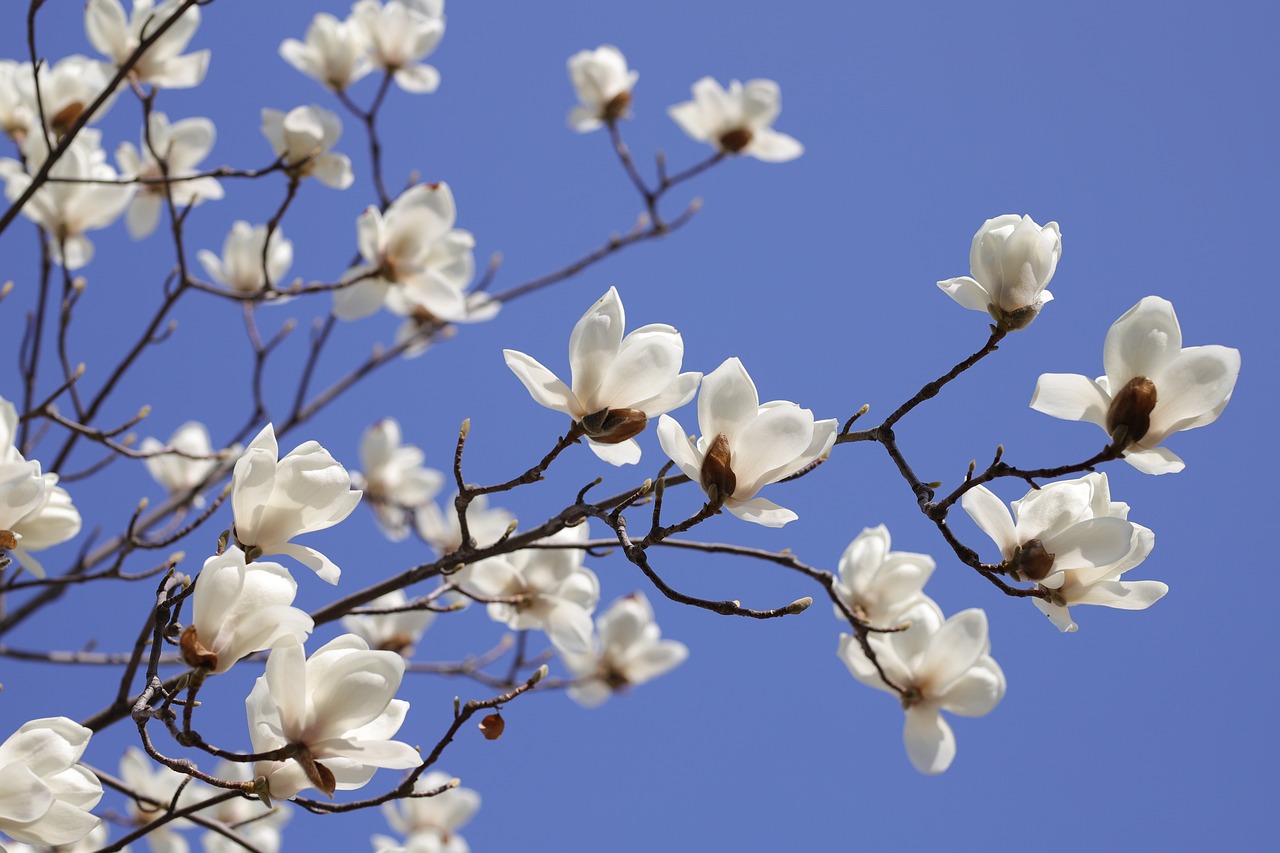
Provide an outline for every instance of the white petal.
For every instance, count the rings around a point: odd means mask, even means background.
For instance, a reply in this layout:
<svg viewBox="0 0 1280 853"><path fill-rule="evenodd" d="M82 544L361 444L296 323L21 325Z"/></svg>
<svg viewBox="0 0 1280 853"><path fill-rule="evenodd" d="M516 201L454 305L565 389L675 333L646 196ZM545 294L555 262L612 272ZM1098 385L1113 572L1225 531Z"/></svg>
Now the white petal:
<svg viewBox="0 0 1280 853"><path fill-rule="evenodd" d="M720 434L726 435L731 441L737 431L755 419L759 410L759 398L755 385L738 358L729 358L703 379L698 404L699 425L703 435L711 439Z"/></svg>
<svg viewBox="0 0 1280 853"><path fill-rule="evenodd" d="M1032 409L1057 418L1089 422L1105 427L1107 414L1111 400L1095 382L1082 375L1072 374L1043 374L1039 377L1030 405Z"/></svg>
<svg viewBox="0 0 1280 853"><path fill-rule="evenodd" d="M1156 377L1157 404L1151 413L1150 432L1142 439L1141 444L1157 444L1172 432L1202 426L1215 421L1232 395L1240 367L1239 350L1217 345L1186 348Z"/></svg>
<svg viewBox="0 0 1280 853"><path fill-rule="evenodd" d="M1159 297L1149 296L1144 298L1113 324L1105 338L1103 359L1105 371L1113 391L1118 391L1131 379L1138 376L1154 377L1160 374L1165 366L1177 356L1182 347L1182 337L1179 325L1171 303Z"/></svg>
<svg viewBox="0 0 1280 853"><path fill-rule="evenodd" d="M578 399L586 406L596 401L596 396L607 371L617 356L623 337L625 318L624 308L615 288L610 288L579 320L572 331L569 344L569 358L571 369L571 385Z"/></svg>
<svg viewBox="0 0 1280 853"><path fill-rule="evenodd" d="M590 413L582 410L577 398L571 390L548 369L531 357L519 351L505 349L503 353L506 364L523 384L537 403L570 416L576 420Z"/></svg>
<svg viewBox="0 0 1280 853"><path fill-rule="evenodd" d="M747 501L732 501L726 504L726 509L736 517L768 527L778 528L783 526L791 521L798 519L798 515L790 510L761 497L757 497Z"/></svg>
<svg viewBox="0 0 1280 853"><path fill-rule="evenodd" d="M937 710L927 706L918 705L907 709L903 735L905 747L912 764L920 772L927 775L936 775L948 769L955 757L956 745L954 735L949 725Z"/></svg>
<svg viewBox="0 0 1280 853"><path fill-rule="evenodd" d="M587 439L587 446L599 459L616 466L638 463L641 457L641 449L639 444L634 438L612 444L603 444Z"/></svg>
<svg viewBox="0 0 1280 853"><path fill-rule="evenodd" d="M1006 689L1005 677L1000 667L991 657L984 655L940 696L938 701L943 709L964 716L974 717L986 715L1002 700Z"/></svg>
<svg viewBox="0 0 1280 853"><path fill-rule="evenodd" d="M976 608L970 608L953 615L933 634L916 668L918 681L928 681L928 692L931 698L940 697L984 655L989 646L987 618L984 612Z"/></svg>
<svg viewBox="0 0 1280 853"><path fill-rule="evenodd" d="M1131 465L1144 473L1155 475L1180 472L1184 469L1185 465L1181 458L1166 447L1161 446L1152 448L1132 448L1126 451L1123 458Z"/></svg>
<svg viewBox="0 0 1280 853"><path fill-rule="evenodd" d="M965 493L961 498L961 505L974 522L995 541L1005 559L1010 558L1019 543L1011 514L1003 502L992 492L984 486L979 485Z"/></svg>
<svg viewBox="0 0 1280 853"><path fill-rule="evenodd" d="M743 154L752 156L764 162L786 162L797 158L803 154L804 148L800 142L789 135L775 131L770 128L761 128L752 131L751 141L743 150Z"/></svg>
<svg viewBox="0 0 1280 853"><path fill-rule="evenodd" d="M660 417L657 432L661 448L684 474L700 486L703 460L696 447L689 439L683 428L673 417L664 414Z"/></svg>
<svg viewBox="0 0 1280 853"><path fill-rule="evenodd" d="M440 82L440 72L432 66L424 64L415 64L398 69L394 75L395 82L405 91L416 94L431 93L438 89Z"/></svg>
<svg viewBox="0 0 1280 853"><path fill-rule="evenodd" d="M963 276L937 282L938 287L962 306L969 309L987 312L992 300L990 295L984 287L976 280L967 276Z"/></svg>

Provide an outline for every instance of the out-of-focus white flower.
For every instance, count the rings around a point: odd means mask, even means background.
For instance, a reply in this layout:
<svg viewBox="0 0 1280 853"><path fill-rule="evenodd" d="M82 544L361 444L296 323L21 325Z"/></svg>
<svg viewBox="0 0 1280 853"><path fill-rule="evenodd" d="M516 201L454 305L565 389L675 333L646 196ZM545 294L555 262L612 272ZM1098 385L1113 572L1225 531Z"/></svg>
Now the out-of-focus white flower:
<svg viewBox="0 0 1280 853"><path fill-rule="evenodd" d="M143 751L135 747L128 747L120 762L120 776L131 790L155 803L145 802L132 797L128 799L128 812L131 823L138 827L145 826L163 815L172 803L180 785L189 777L152 761ZM189 820L179 818L168 822L151 830L146 836L148 844L153 853L188 853L189 847L187 840L178 831L191 827ZM193 805L211 793L209 787L201 782L189 780L177 798L176 808L184 808Z"/></svg>
<svg viewBox="0 0 1280 853"><path fill-rule="evenodd" d="M487 559L466 567L462 576L454 578L464 589L483 598L503 598L511 601L489 603L486 608L490 618L516 630L543 630L558 650L587 655L591 650L592 626L591 614L599 600L599 583L595 574L582 565L583 551L574 545L587 539L587 524L577 526L565 529L539 542L547 545L562 544L563 548L529 549Z"/></svg>
<svg viewBox="0 0 1280 853"><path fill-rule="evenodd" d="M444 321L465 320L469 314L465 289L474 275L474 239L469 232L452 228L456 219L456 205L448 184L416 184L396 199L384 213L371 205L357 220L358 247L364 263L349 270L344 279L353 283L334 292L334 314L343 320L354 320L370 315L382 305L403 317L421 309Z"/></svg>
<svg viewBox="0 0 1280 853"><path fill-rule="evenodd" d="M580 103L569 112L568 126L579 133L597 129L607 122L628 116L633 89L638 79L638 72L628 69L625 58L619 49L611 45L602 45L593 51L584 49L568 59L569 75Z"/></svg>
<svg viewBox="0 0 1280 853"><path fill-rule="evenodd" d="M899 614L927 597L921 591L936 567L933 558L926 554L890 550L890 534L884 524L864 529L847 547L839 561L839 576L834 588L841 600L862 620L876 627L892 627L896 622ZM838 606L835 610L837 618L845 619Z"/></svg>
<svg viewBox="0 0 1280 853"><path fill-rule="evenodd" d="M1172 433L1204 426L1216 420L1229 403L1240 368L1240 352L1218 344L1183 348L1181 330L1171 302L1149 295L1118 319L1109 330L1104 343L1103 363L1106 375L1093 380L1074 374L1041 374L1030 405L1033 409L1058 418L1091 422L1103 427L1117 445L1124 448L1123 458L1144 473L1159 474L1181 471L1185 466L1181 458L1160 444Z"/></svg>
<svg viewBox="0 0 1280 853"><path fill-rule="evenodd" d="M320 12L314 16L307 30L304 42L291 38L283 41L279 49L280 56L297 70L317 80L329 88L340 92L369 73L373 68L366 54L367 42L362 28L354 20L341 21L329 13Z"/></svg>
<svg viewBox="0 0 1280 853"><path fill-rule="evenodd" d="M1032 321L1044 303L1052 300L1052 294L1045 289L1055 272L1062 250L1061 234L1056 221L1041 227L1028 216L1006 214L986 221L973 238L970 255L971 275L937 282L939 287L961 305L972 310L988 312L1000 328L1009 331L1023 328Z"/></svg>
<svg viewBox="0 0 1280 853"><path fill-rule="evenodd" d="M197 258L213 280L240 294L253 294L262 290L267 280L274 286L284 275L292 263L293 255L292 243L284 237L278 225L271 235L265 277L263 267L263 246L267 239L266 225L251 226L247 221L239 220L234 223L224 242L221 257L207 250L197 251Z"/></svg>
<svg viewBox="0 0 1280 853"><path fill-rule="evenodd" d="M407 798L383 804L383 812L392 829L407 838L403 846L388 836L376 835L371 840L376 850L398 849L414 853L469 853L469 845L456 831L469 822L480 806L480 797L477 791L461 787L455 787L430 797ZM414 791L428 791L437 789L454 780L447 773L432 771L419 778L414 787Z"/></svg>
<svg viewBox="0 0 1280 853"><path fill-rule="evenodd" d="M326 794L363 787L378 768L405 769L419 765L422 756L410 745L390 739L402 726L410 703L395 698L406 664L400 655L386 651L373 651L358 637L347 633L328 643L304 660L303 647L296 645L279 647L271 651L264 676L258 678L245 704L253 750L261 753L294 745L300 751L288 761L260 761L255 764L255 776L265 777L270 798L287 799L312 786Z"/></svg>
<svg viewBox="0 0 1280 853"><path fill-rule="evenodd" d="M780 89L775 81L763 79L750 80L745 85L736 80L731 81L727 91L714 79L705 76L692 86L693 100L674 105L668 109L669 116L693 139L711 144L723 153L749 155L766 162L783 162L798 158L803 152L803 146L792 137L774 130L771 126L781 110Z"/></svg>
<svg viewBox="0 0 1280 853"><path fill-rule="evenodd" d="M315 176L322 184L337 189L344 189L350 186L354 179L350 160L346 155L330 151L341 137L342 129L341 121L335 113L314 105L296 107L288 113L268 108L262 110L262 132L291 174L297 177Z"/></svg>
<svg viewBox="0 0 1280 853"><path fill-rule="evenodd" d="M0 745L0 831L20 842L51 845L71 844L83 838L100 823L100 819L89 813L102 797L102 787L96 776L78 764L92 734L90 730L65 717L52 717L28 721Z"/></svg>
<svg viewBox="0 0 1280 853"><path fill-rule="evenodd" d="M657 430L662 448L685 474L700 484L711 500L720 502L737 517L770 527L780 527L798 517L794 512L755 495L764 486L794 474L826 455L835 441L836 420L815 421L812 412L788 401L773 401L760 405L754 383L737 358L730 358L703 379L698 401L698 417L702 435L695 444L673 418L663 415Z"/></svg>
<svg viewBox="0 0 1280 853"><path fill-rule="evenodd" d="M183 632L180 643L185 662L190 666L204 668L215 674L225 672L246 655L280 645L304 643L314 626L310 615L292 606L298 586L285 567L273 562L257 561L246 566L243 553L235 547L229 547L222 555L209 558L197 577L193 599L191 624Z"/></svg>
<svg viewBox="0 0 1280 853"><path fill-rule="evenodd" d="M235 796L198 812L201 816L211 818L235 829L237 833L262 853L279 853L282 846L281 828L292 818L289 809L279 803L272 807L258 800ZM206 830L201 840L204 853L243 853L244 848L234 841L216 832ZM225 761L219 764L214 774L218 778L230 781L252 782L250 764Z"/></svg>
<svg viewBox="0 0 1280 853"><path fill-rule="evenodd" d="M417 532L426 542L442 554L450 553L463 545L458 516L451 497L444 505L447 509L443 510L434 503L429 503L419 509L415 519ZM507 510L499 507L489 508L487 496L479 495L469 503L466 515L470 535L479 548L493 544L506 534L517 519Z"/></svg>
<svg viewBox="0 0 1280 853"><path fill-rule="evenodd" d="M66 182L87 179L98 181L116 181L119 177L114 169L106 163L106 156L100 146L101 134L96 129L86 128L80 132L50 170L49 176L65 180L43 184L23 206L22 213L52 235L51 246L55 259L69 270L78 269L88 264L93 255L93 244L83 235L88 231L104 228L118 219L134 194L134 185ZM16 160L0 159L0 177L6 181L6 198L15 202L31 183L32 178ZM24 147L28 167L34 174L49 156L41 133L32 133L27 136Z"/></svg>
<svg viewBox="0 0 1280 853"><path fill-rule="evenodd" d="M206 118L192 118L180 120L171 125L164 113L154 112L149 116L150 146L144 133L140 149L127 142L122 142L115 153L124 178L163 179L165 175L152 152L153 148L166 163L168 179L177 179L197 174L197 166L212 149L216 134L214 123ZM144 183L139 186L127 211L126 222L131 237L139 239L152 233L158 222L165 195L163 184ZM202 201L222 199L224 193L220 183L211 176L178 181L169 186L175 206L182 207L196 205Z"/></svg>
<svg viewBox="0 0 1280 853"><path fill-rule="evenodd" d="M839 655L859 682L899 697L905 710L904 743L913 766L922 773L933 775L947 770L957 753L954 734L940 712L944 710L964 716L982 716L990 712L1003 697L1006 687L1003 671L990 655L986 614L978 609L966 609L943 622L940 610L930 601L923 601L906 611L901 618L911 624L906 630L890 633L870 633L867 638L885 675L906 694L900 696L882 678L855 638L844 633L840 639Z"/></svg>
<svg viewBox="0 0 1280 853"><path fill-rule="evenodd" d="M0 129L20 146L28 133L37 123L36 112L23 95L22 81L31 75L31 63L20 63L13 60L0 59Z"/></svg>
<svg viewBox="0 0 1280 853"><path fill-rule="evenodd" d="M110 75L102 63L78 54L63 58L52 65L41 64L36 77L32 76L30 63L22 63L14 68L12 81L15 87L8 95L13 99L12 116L16 125L10 132L21 146L32 129L37 128L41 106L47 126L58 137L70 129L92 102L102 94L110 82ZM115 99L114 91L89 120L96 121L106 114ZM36 79L39 79L39 103L36 96Z"/></svg>
<svg viewBox="0 0 1280 853"><path fill-rule="evenodd" d="M133 0L131 13L127 18L119 0L87 0L85 17L86 32L90 42L117 66L122 65L137 49L144 37L172 18L182 0L166 0L157 6L150 0ZM181 17L152 44L133 67L130 73L133 79L164 88L189 88L198 85L206 75L211 52L206 49L182 55L200 23L199 5L192 5L181 13Z"/></svg>
<svg viewBox="0 0 1280 853"><path fill-rule="evenodd" d="M268 424L255 438L235 465L231 500L234 514L233 534L236 542L252 561L269 554L287 554L317 572L320 578L330 583L337 583L341 570L321 552L289 541L295 536L328 528L345 519L359 502L362 492L350 488L350 478L345 468L315 441L304 442L281 459L272 425Z"/></svg>
<svg viewBox="0 0 1280 853"><path fill-rule="evenodd" d="M648 419L688 403L695 394L702 374L694 372L680 373L684 344L678 331L666 324L652 324L634 330L624 338L625 315L623 305L615 288L611 288L577 322L570 337L569 354L572 387L567 386L540 362L521 352L504 349L505 361L537 403L570 416L586 435L590 448L602 459L615 465L638 463L642 452L634 437L646 427Z"/></svg>
<svg viewBox="0 0 1280 853"><path fill-rule="evenodd" d="M642 593L636 592L618 599L596 619L598 637L591 652L585 655L561 652L566 667L579 681L568 689L569 696L584 707L597 707L615 692L645 683L675 668L688 657L688 648L678 641L661 639L661 633L648 600Z"/></svg>
<svg viewBox="0 0 1280 853"><path fill-rule="evenodd" d="M380 527L392 541L401 541L407 536L411 519L417 510L431 502L443 485L444 476L441 472L423 467L424 452L414 445L401 445L401 428L394 418L384 418L366 429L361 439L360 456L363 472L352 472L353 484L363 491L366 502L370 504Z"/></svg>
<svg viewBox="0 0 1280 853"><path fill-rule="evenodd" d="M346 630L362 638L372 648L395 652L406 657L412 656L415 645L435 618L435 612L422 609L380 614L356 614L344 616L341 621ZM366 607L377 609L403 608L408 602L403 590L396 590L372 600Z"/></svg>
<svg viewBox="0 0 1280 853"><path fill-rule="evenodd" d="M153 437L145 437L139 447L140 451L151 455L145 459L145 465L150 475L172 495L184 495L203 482L218 463L217 458L195 458L164 451L168 449L195 457L213 457L214 453L208 432L204 425L195 421L189 421L177 427L166 445ZM203 495L195 495L190 502L197 508L204 508L205 502Z"/></svg>
<svg viewBox="0 0 1280 853"><path fill-rule="evenodd" d="M432 93L439 87L440 74L434 67L418 62L434 51L444 33L445 23L443 16L428 14L428 6L391 0L383 4L375 0L360 0L352 8L351 19L361 27L368 42L369 55L374 65L393 75L398 86L410 93Z"/></svg>

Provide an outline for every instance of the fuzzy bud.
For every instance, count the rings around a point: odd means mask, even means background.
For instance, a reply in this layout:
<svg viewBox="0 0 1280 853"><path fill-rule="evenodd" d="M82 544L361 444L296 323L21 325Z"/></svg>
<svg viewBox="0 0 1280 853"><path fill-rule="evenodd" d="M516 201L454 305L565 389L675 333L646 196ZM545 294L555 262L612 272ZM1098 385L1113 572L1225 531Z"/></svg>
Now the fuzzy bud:
<svg viewBox="0 0 1280 853"><path fill-rule="evenodd" d="M1157 393L1155 384L1148 377L1138 376L1130 380L1114 397L1107 414L1106 427L1113 440L1127 446L1142 439L1149 430L1151 413L1157 402Z"/></svg>
<svg viewBox="0 0 1280 853"><path fill-rule="evenodd" d="M630 408L602 409L581 419L582 428L590 439L602 444L617 444L634 437L645 429L648 419L643 411Z"/></svg>
<svg viewBox="0 0 1280 853"><path fill-rule="evenodd" d="M701 485L706 493L714 500L723 501L734 494L737 484L735 475L731 468L731 454L727 437L719 433L711 444L705 456L700 474Z"/></svg>

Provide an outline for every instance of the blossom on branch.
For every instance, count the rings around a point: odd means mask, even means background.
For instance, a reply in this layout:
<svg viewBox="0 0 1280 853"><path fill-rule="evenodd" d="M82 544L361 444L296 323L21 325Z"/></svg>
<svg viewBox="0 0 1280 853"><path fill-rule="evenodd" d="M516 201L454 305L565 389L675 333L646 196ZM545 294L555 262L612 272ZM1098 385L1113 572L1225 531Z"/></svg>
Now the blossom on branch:
<svg viewBox="0 0 1280 853"><path fill-rule="evenodd" d="M278 853L282 848L282 826L292 818L290 810L281 804L270 806L260 800L234 796L202 810L198 814L234 828L236 832L262 853ZM235 841L209 829L201 838L203 853L244 853L245 848ZM216 768L215 777L230 781L253 782L252 766L246 762L222 761Z"/></svg>
<svg viewBox="0 0 1280 853"><path fill-rule="evenodd" d="M368 44L369 56L374 65L393 75L398 86L409 93L432 93L439 87L440 75L435 67L418 62L434 51L444 33L445 23L442 14L429 14L425 6L393 0L389 0L384 4L374 0L359 0L352 8L351 17L362 29Z"/></svg>
<svg viewBox="0 0 1280 853"><path fill-rule="evenodd" d="M922 591L936 566L933 558L926 554L890 550L890 535L884 524L862 530L841 555L834 591L856 616L868 624L878 627L892 627L902 612L927 598ZM845 619L840 607L835 607L836 618Z"/></svg>
<svg viewBox="0 0 1280 853"><path fill-rule="evenodd" d="M593 51L584 49L568 59L568 72L580 104L570 111L567 122L570 128L580 133L595 130L609 122L628 116L634 87L638 79L638 72L628 69L625 58L619 49L611 45L602 45Z"/></svg>
<svg viewBox="0 0 1280 853"><path fill-rule="evenodd" d="M149 474L173 496L186 495L203 483L209 475L218 465L206 427L199 422L189 421L178 427L165 444L150 436L144 438L138 449L143 453L150 454L144 462ZM198 509L206 506L203 495L195 494L191 499L191 504ZM166 448L188 454L165 452Z"/></svg>
<svg viewBox="0 0 1280 853"><path fill-rule="evenodd" d="M293 244L283 236L281 228L277 226L271 234L264 277L263 248L268 239L266 225L251 226L247 221L237 220L225 239L221 257L208 250L198 250L197 258L211 279L239 294L248 295L260 293L268 282L274 287L285 274L293 262Z"/></svg>
<svg viewBox="0 0 1280 853"><path fill-rule="evenodd" d="M406 657L412 656L416 644L435 618L436 612L424 608L415 610L405 609L389 613L355 613L341 617L341 624L347 631L360 637L372 648L394 652ZM389 609L406 607L408 600L403 590L394 590L369 602L367 607L373 609Z"/></svg>
<svg viewBox="0 0 1280 853"><path fill-rule="evenodd" d="M418 535L438 552L443 555L457 550L463 546L461 529L453 498L444 503L444 509L432 502L421 507L415 516L415 525ZM512 529L516 519L509 510L499 507L489 508L487 495L477 495L468 505L466 515L470 535L478 547L486 547L495 543Z"/></svg>
<svg viewBox="0 0 1280 853"><path fill-rule="evenodd" d="M755 495L763 486L787 478L826 456L834 443L837 425L834 419L815 421L812 412L786 400L759 404L757 389L738 358L730 358L704 378L698 400L698 418L702 435L695 443L672 417L663 415L656 430L663 450L689 478L701 485L710 502L721 504L737 517L769 527L780 527L798 517L794 512Z"/></svg>
<svg viewBox="0 0 1280 853"><path fill-rule="evenodd" d="M58 137L65 134L91 104L106 90L112 75L102 62L77 54L66 57L52 64L42 63L33 77L30 62L19 64L13 69L11 81L14 87L8 95L13 99L5 129L21 147L31 131L38 129L41 110L49 130ZM89 120L91 123L102 118L115 100L116 93L112 92ZM37 81L40 95L37 100Z"/></svg>
<svg viewBox="0 0 1280 853"><path fill-rule="evenodd" d="M78 763L91 737L91 730L65 717L49 717L27 722L0 744L0 831L17 841L33 844L61 845L74 843L89 834L101 821L89 812L102 797L103 789L97 777Z"/></svg>
<svg viewBox="0 0 1280 853"><path fill-rule="evenodd" d="M375 835L371 840L376 850L401 849L414 853L469 853L469 844L456 832L470 821L480 806L480 795L470 788L454 787L430 797L415 797L384 803L382 809L388 823L394 831L406 838L403 846L388 836ZM420 777L413 788L417 792L437 790L455 780L442 771L432 771Z"/></svg>
<svg viewBox="0 0 1280 853"><path fill-rule="evenodd" d="M400 424L394 418L383 418L365 430L360 443L360 456L363 472L352 472L352 483L362 490L366 501L372 508L379 526L391 541L401 541L408 535L410 520L418 510L432 501L444 483L444 475L440 472L423 466L425 455L421 449L412 445L402 445Z"/></svg>
<svg viewBox="0 0 1280 853"><path fill-rule="evenodd" d="M280 56L297 70L317 80L329 88L340 92L369 73L373 68L367 56L367 41L362 27L352 19L341 21L329 13L321 12L314 15L305 35L305 42L290 38L283 41L279 49Z"/></svg>
<svg viewBox="0 0 1280 853"><path fill-rule="evenodd" d="M679 373L684 349L680 333L667 324L651 324L632 331L624 337L625 315L617 290L611 287L579 320L572 331L569 344L571 388L535 359L516 350L504 350L505 362L539 404L570 416L585 435L594 454L613 465L632 464L640 460L641 450L634 437L646 428L649 418L666 413L692 400L702 375L695 372Z"/></svg>
<svg viewBox="0 0 1280 853"><path fill-rule="evenodd" d="M45 576L42 565L30 552L43 550L71 539L80 532L82 520L67 491L58 485L58 474L42 473L38 461L27 461L15 445L18 417L15 407L7 400L0 398L0 550L6 550L27 570L40 579Z"/></svg>
<svg viewBox="0 0 1280 853"><path fill-rule="evenodd" d="M335 113L314 105L296 107L287 114L279 110L267 108L261 110L262 131L289 173L297 179L314 175L320 183L335 189L346 189L354 180L350 159L345 155L330 150L342 136L342 122Z"/></svg>
<svg viewBox="0 0 1280 853"><path fill-rule="evenodd" d="M89 41L117 67L122 66L137 49L146 36L172 17L182 4L182 0L168 0L155 6L152 0L133 0L131 14L127 17L119 0L88 0L85 13L85 26ZM198 5L190 5L182 13L178 21L167 29L146 51L132 68L130 75L134 80L165 88L190 88L198 85L206 75L211 52L206 49L181 56L200 24L200 10Z"/></svg>
<svg viewBox="0 0 1280 853"><path fill-rule="evenodd" d="M164 816L170 806L179 809L191 806L211 793L206 785L168 767L152 761L146 753L136 747L128 747L120 760L120 777L131 790L140 796L128 798L128 814L130 822L137 827L143 827ZM177 819L165 823L150 830L146 836L148 844L153 853L187 853L189 846L187 840L177 831L191 828L191 822L185 819Z"/></svg>
<svg viewBox="0 0 1280 853"><path fill-rule="evenodd" d="M654 619L652 607L642 593L636 592L618 599L596 619L598 635L589 654L583 654L561 651L562 660L577 681L568 688L569 697L584 707L595 707L603 703L615 692L644 683L664 674L684 662L688 655L688 648L678 641L661 639L661 631Z"/></svg>
<svg viewBox="0 0 1280 853"><path fill-rule="evenodd" d="M154 112L149 115L149 132L144 132L139 148L128 142L122 142L115 153L123 178L181 179L198 173L197 166L211 151L216 135L214 123L206 118L188 118L170 124L165 113ZM158 223L166 192L165 185L160 183L141 183L131 202L126 215L126 223L131 237L138 239L150 235ZM167 189L177 208L193 206L204 200L220 200L224 194L220 183L213 176L174 181ZM163 170L156 155L166 164Z"/></svg>
<svg viewBox="0 0 1280 853"><path fill-rule="evenodd" d="M781 110L780 89L775 81L764 79L749 80L745 85L733 79L727 91L712 77L703 77L692 86L693 100L670 106L667 113L692 139L714 145L721 153L749 155L766 162L785 162L799 157L803 152L803 145L789 135L773 130L772 125Z"/></svg>
<svg viewBox="0 0 1280 853"><path fill-rule="evenodd" d="M1061 234L1056 221L1040 227L1029 217L1006 214L986 221L973 238L970 255L971 275L938 282L938 286L958 303L969 309L988 312L1002 330L1009 331L1023 328L1033 320L1044 303L1052 300L1053 296L1045 288L1053 276L1061 254Z"/></svg>

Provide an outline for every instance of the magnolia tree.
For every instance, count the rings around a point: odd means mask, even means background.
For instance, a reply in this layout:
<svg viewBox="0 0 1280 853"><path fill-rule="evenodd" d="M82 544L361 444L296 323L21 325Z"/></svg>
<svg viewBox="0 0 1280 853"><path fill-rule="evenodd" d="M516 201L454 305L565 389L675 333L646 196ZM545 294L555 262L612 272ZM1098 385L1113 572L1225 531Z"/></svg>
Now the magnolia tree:
<svg viewBox="0 0 1280 853"><path fill-rule="evenodd" d="M64 620L64 599L102 585L137 603L95 649L2 647L4 654L55 666L99 663L116 673L95 714L37 716L0 737L0 828L6 849L118 850L145 838L153 849L184 850L197 832L205 850L279 851L298 822L381 808L388 825L369 842L375 851L466 851L459 828L474 817L482 796L442 770L456 739L498 739L532 694L560 691L587 709L680 667L692 651L659 625L678 606L749 620L830 618L808 609L819 598L836 613L830 644L853 678L902 705L905 758L923 775L946 772L958 753L948 715L985 716L1003 699L1007 681L982 608L946 613L926 592L934 570L973 575L975 602L1039 609L1060 632L1077 632L1086 604L1138 612L1158 603L1169 587L1144 567L1160 520L1113 497L1106 470L1125 463L1153 477L1183 470L1176 433L1213 423L1231 399L1240 355L1224 345L1185 345L1173 304L1150 294L1112 323L1101 352L1076 355L1082 374L1044 373L1030 403L1046 416L1100 426L1096 453L1028 467L996 455L945 485L919 476L894 430L1013 337L1032 335L1064 251L1059 224L994 210L971 238L968 274L937 282L960 307L982 313L980 346L920 386L907 385L886 417L859 406L817 414L800 401L759 399L749 345L717 364L686 365L682 334L663 321L628 327L622 291L601 284L581 300L579 316L540 316L566 340L568 353L495 348L514 376L500 394L512 422L535 424L539 405L560 415L562 426L539 459L498 458L508 476L480 484L467 475L473 454L498 455L501 445L473 447L465 420L451 447L416 447L413 426L371 411L362 436L313 433L319 415L405 359L445 357L435 346L456 335L483 338L498 312L531 312L541 293L642 242L682 238L699 205L670 210L669 192L746 158L782 165L804 154L802 143L777 128L782 97L775 81L701 79L666 113L704 152L679 168L637 156L624 140L639 76L616 46L604 45L568 56L567 126L611 148L643 211L635 227L565 265L522 281L505 280L496 257L478 273L475 240L449 184L392 176L384 165L383 115L438 90L442 74L427 61L445 33L443 0L358 0L344 19L321 11L278 46L283 61L314 81L316 103L281 109L247 102L241 126L217 128L174 95L203 85L211 51L192 47L210 0L88 0L82 25L93 55L15 57L0 61L0 122L8 138L0 231L35 226L36 278L5 285L6 326L22 343L19 364L0 388L0 544L3 555L1 637L34 620ZM725 514L743 531L797 521L782 488L835 491L824 462L857 453L886 454L901 478L895 491L937 530L931 555L894 549L888 528L868 522L833 565L794 549L708 541L698 528ZM127 380L184 332L168 325L177 305L199 300L236 306L241 322L223 334L253 352L249 375L225 377L234 404L248 411L240 429L209 430L197 410L169 437L150 436L149 409L166 391ZM110 330L126 349L109 365L77 362L83 293L129 272L95 262L95 241L128 238L169 267L162 281L133 283L135 327ZM791 578L796 595L766 608L691 594L665 577L664 562L676 549L735 555ZM367 511L404 556L398 566L339 564L309 536ZM454 664L420 653L424 631L447 632L462 610L481 610L510 634ZM124 518L82 516L78 490L129 465L155 479L152 501L128 494ZM398 332L361 361L336 368L324 358L335 336L384 312L397 318ZM539 515L518 520L503 504L552 477L564 456L589 453L616 490L596 479L538 491ZM291 237L334 217L350 227L349 263L315 270ZM216 135L262 133L260 163L218 165ZM416 682L464 678L478 697L419 707ZM262 184L266 206L225 209L230 181ZM193 244L190 227L203 216L227 223L222 247ZM633 565L644 587L607 590L601 565ZM121 755L93 749L105 729L128 729L132 743ZM108 113L129 115L137 137L111 139L98 125ZM964 538L951 524L962 513L993 541ZM0 702L20 718L30 697L7 690ZM988 486L1018 483L1026 495L1007 504ZM263 377L274 370L294 393L277 399ZM105 790L123 793L126 811L99 809ZM328 598L307 610L294 605L301 587ZM219 691L218 683L248 671L247 690ZM309 339L298 344L294 319L316 318ZM653 432L662 456L642 455L641 436ZM122 404L138 411L122 423L107 416ZM243 716L233 735L210 726ZM675 298L665 321L683 320Z"/></svg>

